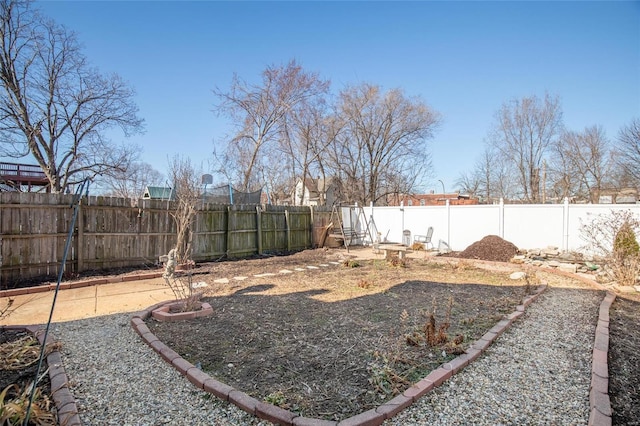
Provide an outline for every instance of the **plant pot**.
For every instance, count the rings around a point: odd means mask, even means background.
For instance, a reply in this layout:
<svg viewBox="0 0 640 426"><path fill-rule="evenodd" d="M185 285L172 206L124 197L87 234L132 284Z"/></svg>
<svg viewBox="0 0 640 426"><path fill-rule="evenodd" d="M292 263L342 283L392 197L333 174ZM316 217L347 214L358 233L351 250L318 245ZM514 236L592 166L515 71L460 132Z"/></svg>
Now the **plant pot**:
<svg viewBox="0 0 640 426"><path fill-rule="evenodd" d="M152 311L152 317L157 320L164 322L184 320L192 319L207 316L212 314L213 310L209 303L199 301L194 303L195 309L190 311L183 311L184 301L178 301L166 304Z"/></svg>

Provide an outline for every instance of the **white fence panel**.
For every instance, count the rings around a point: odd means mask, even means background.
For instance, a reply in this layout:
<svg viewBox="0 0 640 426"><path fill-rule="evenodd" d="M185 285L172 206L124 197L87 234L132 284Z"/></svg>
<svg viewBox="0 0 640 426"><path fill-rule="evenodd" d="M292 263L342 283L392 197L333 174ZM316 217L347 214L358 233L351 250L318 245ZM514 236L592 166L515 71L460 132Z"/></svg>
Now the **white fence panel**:
<svg viewBox="0 0 640 426"><path fill-rule="evenodd" d="M432 242L437 249L439 240L445 241L453 250L459 251L488 235L497 235L523 249L540 248L555 246L564 251L583 251L585 242L581 238L580 230L583 223L588 223L599 215L606 215L617 210L631 210L640 220L640 204L632 205L591 204L583 205L565 204L543 205L496 205L377 207L367 207L364 212L369 220L373 219L378 232L388 241L403 242L403 231L410 231L412 240L415 235L425 235L429 226L434 228Z"/></svg>
<svg viewBox="0 0 640 426"><path fill-rule="evenodd" d="M554 246L566 250L563 236L565 223L564 218L564 204L546 205L504 205L504 233L502 237L506 240L511 242L521 249L542 248L549 246Z"/></svg>
<svg viewBox="0 0 640 426"><path fill-rule="evenodd" d="M580 236L580 230L583 224L587 224L591 222L600 215L609 215L613 211L621 211L625 210L632 211L640 219L640 204L632 205L612 205L600 204L598 205L571 205L569 210L568 221L567 219L569 232L567 237L569 248L573 247L576 251L582 251L586 243Z"/></svg>
<svg viewBox="0 0 640 426"><path fill-rule="evenodd" d="M501 213L499 205L471 205L469 206L449 206L450 211L449 218L450 216L448 235L443 240L448 242L449 246L454 250L462 250L477 241L488 235L500 235L501 231L500 226L500 215Z"/></svg>

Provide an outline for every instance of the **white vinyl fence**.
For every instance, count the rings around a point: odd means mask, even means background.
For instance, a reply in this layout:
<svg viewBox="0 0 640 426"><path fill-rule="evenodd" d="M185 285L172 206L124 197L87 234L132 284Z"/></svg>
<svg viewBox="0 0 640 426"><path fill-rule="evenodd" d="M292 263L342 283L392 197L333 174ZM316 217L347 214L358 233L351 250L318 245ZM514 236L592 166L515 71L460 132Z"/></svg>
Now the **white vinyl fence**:
<svg viewBox="0 0 640 426"><path fill-rule="evenodd" d="M617 205L613 204L569 204L566 200L563 204L527 205L498 204L494 205L435 206L365 207L364 211L375 239L375 231L379 232L384 240L395 242L405 242L408 232L412 242L415 235L425 235L429 226L434 228L432 243L438 249L440 241L446 243L452 250L459 251L488 235L497 235L523 249L544 248L552 245L563 251L581 251L585 243L580 237L580 229L583 223L588 223L596 216L609 214L614 210L630 210L640 218L640 204Z"/></svg>

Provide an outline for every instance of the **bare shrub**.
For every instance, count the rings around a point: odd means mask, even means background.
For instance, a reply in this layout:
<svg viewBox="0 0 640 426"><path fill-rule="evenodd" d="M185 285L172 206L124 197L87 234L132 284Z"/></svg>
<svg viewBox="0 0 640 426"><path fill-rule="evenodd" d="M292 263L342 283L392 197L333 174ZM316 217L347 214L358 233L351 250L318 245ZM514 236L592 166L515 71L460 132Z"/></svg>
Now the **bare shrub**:
<svg viewBox="0 0 640 426"><path fill-rule="evenodd" d="M637 242L636 236L640 229L640 219L629 210L613 211L607 214L598 215L590 223L582 223L580 228L581 238L588 244L583 248L592 255L598 256L609 272L611 276L618 284L627 286L634 285L640 272L640 249Z"/></svg>
<svg viewBox="0 0 640 426"><path fill-rule="evenodd" d="M170 161L169 168L170 174L173 182L176 205L175 211L171 212L176 224L177 232L176 250L175 254L179 263L184 263L189 260L191 247L190 228L193 223L197 212L196 208L200 198L200 174L192 165L190 160L176 156Z"/></svg>
<svg viewBox="0 0 640 426"><path fill-rule="evenodd" d="M180 311L189 311L196 310L199 301L200 295L193 292L191 267L194 266L193 262L187 262L184 264L187 269L187 274L183 277L179 277L175 275L177 263L176 249L172 249L168 254L164 272L162 277L167 285L172 291L176 300L182 302L178 305Z"/></svg>

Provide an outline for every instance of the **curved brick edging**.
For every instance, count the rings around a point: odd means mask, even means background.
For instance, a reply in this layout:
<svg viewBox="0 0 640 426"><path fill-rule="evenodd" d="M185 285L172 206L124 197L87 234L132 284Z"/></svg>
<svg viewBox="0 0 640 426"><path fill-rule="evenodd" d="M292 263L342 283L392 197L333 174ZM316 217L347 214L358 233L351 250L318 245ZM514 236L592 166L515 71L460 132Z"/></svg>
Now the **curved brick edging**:
<svg viewBox="0 0 640 426"><path fill-rule="evenodd" d="M499 322L460 356L444 364L404 392L378 407L339 422L326 421L297 416L293 413L255 399L250 396L212 378L200 370L188 372L196 368L161 342L148 329L144 321L151 315L151 311L174 301L161 302L133 316L130 324L145 342L197 386L225 401L229 401L251 414L278 424L301 426L339 425L343 426L380 425L384 420L394 416L476 359L518 318L524 314L525 308L531 304L546 287L541 285L533 295L525 297L522 304L517 306L515 311ZM616 296L599 283L580 275L552 268L534 267L539 270L576 279L608 292L601 304L593 349L589 426L611 426L612 411L608 392L608 371L609 309ZM58 376L58 389L53 395L59 414L64 416L67 425L81 425L74 398L67 386L68 380L58 351L54 351L46 358L50 368L49 373L53 389L53 375ZM70 289L104 284L156 278L163 276L161 271L151 273L109 278L93 279L60 284L60 289ZM0 290L0 298L55 290L55 284L7 290ZM26 329L35 334L40 329L36 326L3 326L4 329ZM464 260L488 266L504 266L504 263L469 259ZM448 262L456 258L434 259L438 262Z"/></svg>
<svg viewBox="0 0 640 426"><path fill-rule="evenodd" d="M213 314L213 309L209 303L201 302L198 305L200 309L196 311L178 312L171 312L172 307L183 306L182 302L173 301L162 305L151 312L151 316L155 319L161 322L170 322L198 318L208 316Z"/></svg>
<svg viewBox="0 0 640 426"><path fill-rule="evenodd" d="M79 416L75 399L70 390L68 385L69 381L65 371L59 350L54 350L47 355L47 364L49 373L51 393L56 409L58 418L58 424L66 426L82 426ZM41 345L45 345L44 338L44 329L40 326L2 326L2 330L25 330L37 338ZM50 333L45 344L51 344L55 342Z"/></svg>
<svg viewBox="0 0 640 426"><path fill-rule="evenodd" d="M228 385L216 380L184 359L176 352L159 340L150 330L144 321L150 317L153 311L173 301L161 302L135 314L131 320L131 326L149 346L197 387L223 400L231 403L250 414L279 425L300 426L377 426L400 412L440 385L475 360L516 320L523 315L526 309L548 286L544 285L537 287L534 293L523 298L521 304L517 306L515 311L506 316L469 347L463 354L443 364L428 375L396 397L377 407L338 422L304 417L292 412L258 400Z"/></svg>

